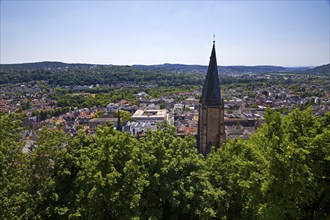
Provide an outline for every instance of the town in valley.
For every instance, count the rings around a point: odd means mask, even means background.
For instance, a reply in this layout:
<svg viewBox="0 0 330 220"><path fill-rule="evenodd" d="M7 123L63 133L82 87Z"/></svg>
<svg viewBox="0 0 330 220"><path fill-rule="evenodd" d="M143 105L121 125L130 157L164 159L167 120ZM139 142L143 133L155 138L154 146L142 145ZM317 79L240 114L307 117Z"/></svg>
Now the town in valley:
<svg viewBox="0 0 330 220"><path fill-rule="evenodd" d="M123 132L129 132L133 137L140 138L145 136L148 131L156 131L161 123L166 123L175 127L177 135L182 136L192 135L197 136L202 83L205 77L205 73L193 72L180 72L180 69L153 73L160 75L165 74L169 75L168 81L160 85L155 81L147 81L149 70L142 70L135 67L94 66L82 67L45 67L38 72L61 72L68 77L73 72L85 71L90 73L117 68L116 71L131 71L121 75L133 75L132 78L114 81L114 83L94 84L67 84L74 82L69 80L64 83L53 85L52 81L43 79L30 81L24 80L14 83L4 80L16 69L3 68L1 72L3 79L0 92L0 111L4 113L14 112L20 114L26 130L22 138L26 141L27 150L32 150L36 130L46 126L52 129L62 130L72 135L82 132L93 134L98 126L106 126L113 125L114 129L118 129ZM265 111L270 108L276 110L285 115L297 108L303 109L310 108L315 115L322 116L330 109L330 83L329 74L310 74L302 72L233 72L222 73L219 66L221 95L224 105L224 118L226 139L241 138L246 139L260 127L264 121ZM134 71L142 73L143 81L139 81L140 74L134 80ZM187 84L186 77L194 77ZM17 69L18 73L25 70ZM175 84L176 79L182 80ZM324 67L329 69L329 64ZM31 72L35 70L26 70Z"/></svg>

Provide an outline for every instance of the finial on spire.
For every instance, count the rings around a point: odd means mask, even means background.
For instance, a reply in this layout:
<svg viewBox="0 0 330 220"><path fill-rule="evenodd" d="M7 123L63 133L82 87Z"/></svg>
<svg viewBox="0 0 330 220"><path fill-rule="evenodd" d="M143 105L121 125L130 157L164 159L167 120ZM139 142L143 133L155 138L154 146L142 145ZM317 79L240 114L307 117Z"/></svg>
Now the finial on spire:
<svg viewBox="0 0 330 220"><path fill-rule="evenodd" d="M213 44L215 44L215 33L213 33Z"/></svg>

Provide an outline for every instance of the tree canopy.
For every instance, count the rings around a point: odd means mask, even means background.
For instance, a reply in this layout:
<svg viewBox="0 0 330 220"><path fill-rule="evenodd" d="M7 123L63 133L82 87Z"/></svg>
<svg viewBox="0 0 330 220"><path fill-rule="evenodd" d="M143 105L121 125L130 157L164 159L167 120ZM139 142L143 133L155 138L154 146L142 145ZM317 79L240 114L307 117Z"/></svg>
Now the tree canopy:
<svg viewBox="0 0 330 220"><path fill-rule="evenodd" d="M206 158L197 153L195 137L177 137L172 127L162 125L157 132L148 132L146 136L138 140L127 133L118 132L111 125L98 128L94 135L87 135L82 132L75 136L69 136L59 131L44 128L37 132L37 140L33 143L32 152L26 153L23 149L27 143L21 137L23 130L15 114L0 115L0 219L34 218L39 219L165 219L323 219L329 218L330 112L323 117L315 117L309 109L304 111L296 110L284 117L275 111L269 110L266 115L266 121L249 140L236 139L228 142L219 149L213 149Z"/></svg>

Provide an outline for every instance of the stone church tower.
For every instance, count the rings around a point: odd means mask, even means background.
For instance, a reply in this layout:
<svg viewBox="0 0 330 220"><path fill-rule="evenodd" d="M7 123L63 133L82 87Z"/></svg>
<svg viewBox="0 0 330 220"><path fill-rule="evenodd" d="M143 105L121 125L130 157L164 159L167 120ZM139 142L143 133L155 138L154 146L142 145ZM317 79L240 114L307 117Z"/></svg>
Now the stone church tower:
<svg viewBox="0 0 330 220"><path fill-rule="evenodd" d="M199 111L198 134L198 152L206 155L209 153L212 146L219 148L225 141L226 136L225 132L224 115L224 106L220 91L218 73L217 63L215 49L215 41L213 41L213 46L209 64L207 73L205 81L203 86L202 95L200 100Z"/></svg>

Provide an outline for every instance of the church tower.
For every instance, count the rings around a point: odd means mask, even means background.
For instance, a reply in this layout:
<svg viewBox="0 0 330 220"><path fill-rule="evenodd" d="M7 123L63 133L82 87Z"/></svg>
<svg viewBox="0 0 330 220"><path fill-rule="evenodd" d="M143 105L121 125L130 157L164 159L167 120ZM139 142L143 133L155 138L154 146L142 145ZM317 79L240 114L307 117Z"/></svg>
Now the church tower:
<svg viewBox="0 0 330 220"><path fill-rule="evenodd" d="M219 84L218 72L216 56L215 49L215 41L213 41L213 46L209 64L207 73L205 81L203 86L201 99L200 100L199 111L198 134L198 152L206 155L209 153L212 146L219 148L225 141L226 136L225 132L224 117L224 104L221 98L221 94Z"/></svg>
<svg viewBox="0 0 330 220"><path fill-rule="evenodd" d="M116 129L120 131L122 131L121 121L120 114L120 110L118 107L117 121Z"/></svg>

